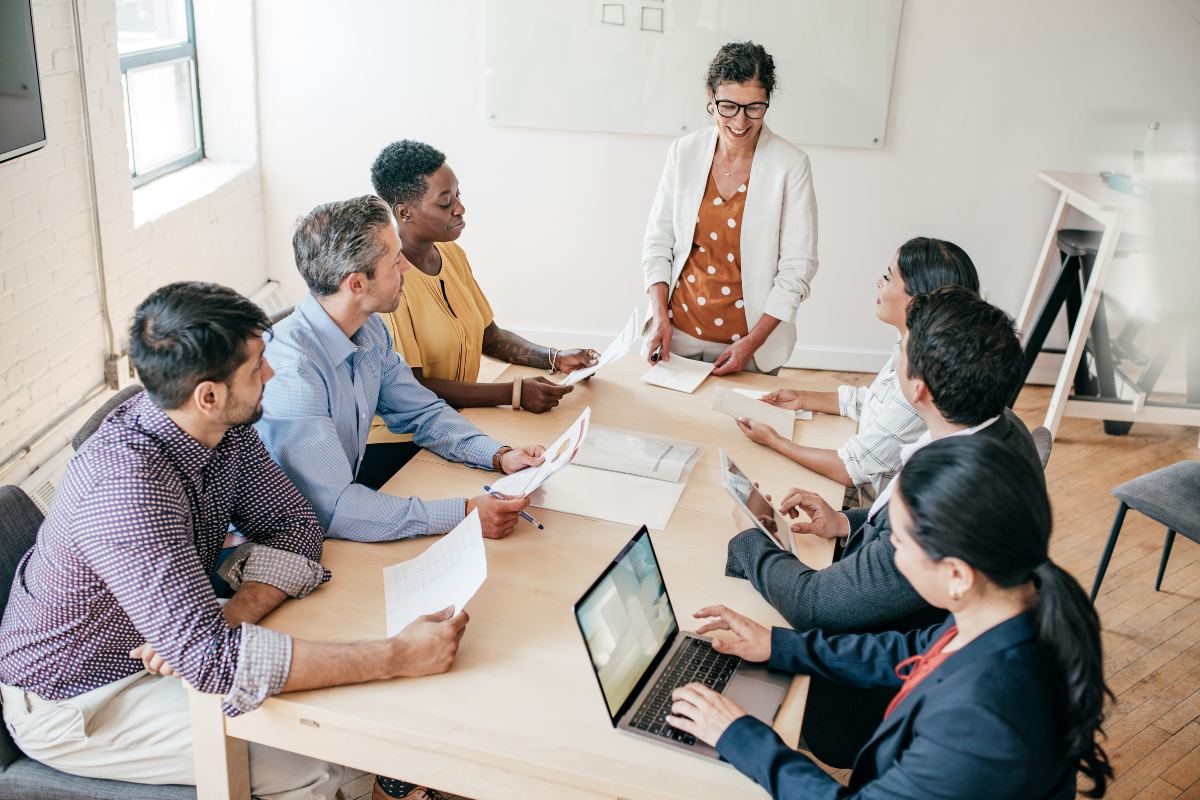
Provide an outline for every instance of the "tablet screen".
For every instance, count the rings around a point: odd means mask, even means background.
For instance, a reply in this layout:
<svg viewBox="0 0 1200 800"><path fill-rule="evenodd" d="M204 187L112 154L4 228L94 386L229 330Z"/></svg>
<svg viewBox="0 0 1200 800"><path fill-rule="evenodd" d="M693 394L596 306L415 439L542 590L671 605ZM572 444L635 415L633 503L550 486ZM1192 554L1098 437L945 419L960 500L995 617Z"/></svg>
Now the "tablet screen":
<svg viewBox="0 0 1200 800"><path fill-rule="evenodd" d="M734 498L756 521L759 528L774 540L777 545L786 550L791 550L785 543L789 529L787 523L739 467L722 453L723 472L722 477L724 484Z"/></svg>

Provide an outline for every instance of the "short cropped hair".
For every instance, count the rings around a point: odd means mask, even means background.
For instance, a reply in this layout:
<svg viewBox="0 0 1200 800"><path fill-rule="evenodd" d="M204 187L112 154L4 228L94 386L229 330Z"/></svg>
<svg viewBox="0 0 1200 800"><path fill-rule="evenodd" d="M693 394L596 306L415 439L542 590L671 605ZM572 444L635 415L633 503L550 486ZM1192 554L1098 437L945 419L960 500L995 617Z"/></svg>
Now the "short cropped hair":
<svg viewBox="0 0 1200 800"><path fill-rule="evenodd" d="M706 86L711 94L715 94L719 83L746 83L757 80L765 90L769 101L776 87L775 68L773 58L761 45L748 41L727 43L721 47L709 65L706 75Z"/></svg>
<svg viewBox="0 0 1200 800"><path fill-rule="evenodd" d="M376 158L371 168L371 180L376 193L392 207L399 203L414 203L423 197L428 187L427 178L445 163L446 155L427 144L412 140L401 140L387 145Z"/></svg>
<svg viewBox="0 0 1200 800"><path fill-rule="evenodd" d="M271 329L270 321L262 309L232 289L213 283L191 281L168 284L153 292L136 309L130 329L130 354L140 380L149 396L161 409L175 409L184 405L198 384L204 381L226 382L246 359L246 341Z"/></svg>
<svg viewBox="0 0 1200 800"><path fill-rule="evenodd" d="M909 378L922 380L928 388L933 403L946 420L957 425L974 426L1000 414L1015 395L1022 379L1023 353L1012 318L964 287L948 286L914 296L907 309L908 338L906 350Z"/></svg>
<svg viewBox="0 0 1200 800"><path fill-rule="evenodd" d="M348 200L332 202L317 206L297 222L293 237L293 247L297 268L311 292L319 298L334 294L345 277L354 272L360 272L373 279L375 262L383 255L383 246L377 241L377 231L393 223L391 209L381 198L374 195L365 195Z"/></svg>
<svg viewBox="0 0 1200 800"><path fill-rule="evenodd" d="M978 293L981 286L976 268L969 256L962 248L952 242L926 237L915 237L902 244L897 253L898 269L909 295L914 295L929 292L946 285L958 285Z"/></svg>

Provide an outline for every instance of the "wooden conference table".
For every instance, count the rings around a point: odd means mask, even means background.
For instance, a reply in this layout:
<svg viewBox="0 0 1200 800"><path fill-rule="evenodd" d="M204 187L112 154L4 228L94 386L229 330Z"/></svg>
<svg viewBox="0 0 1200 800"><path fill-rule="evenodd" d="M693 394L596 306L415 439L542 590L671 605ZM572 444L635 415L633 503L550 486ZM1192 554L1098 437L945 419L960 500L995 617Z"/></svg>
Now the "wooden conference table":
<svg viewBox="0 0 1200 800"><path fill-rule="evenodd" d="M456 663L447 674L285 694L270 698L255 712L230 720L219 713L219 696L191 693L199 798L249 798L245 741L251 741L477 798L761 798L762 789L727 765L702 759L613 730L572 612L573 604L636 531L629 526L538 509L544 532L522 522L509 538L486 542L488 579L467 608L471 618ZM576 388L553 413L537 415L500 408L467 410L466 416L495 438L513 445L552 442L587 404L592 408L591 424L659 434L705 445L667 529L651 534L682 629L694 629L693 610L721 602L767 625L783 622L747 581L725 577L726 543L733 533L732 502L719 482L718 445L773 494L796 484L814 490L840 508L843 488L742 437L731 418L710 408L717 384L764 388L779 386L781 379L758 375L710 378L691 396L639 382L646 365L631 355ZM417 556L435 540L427 537L379 545L327 540L324 558L334 580L306 598L287 602L263 622L268 627L309 640L378 639L386 635L382 567ZM421 452L382 491L430 498L479 495L487 474ZM795 441L825 447L838 447L854 430L850 419L820 415L795 425ZM787 741L796 744L808 678L797 678L775 725ZM815 559L829 564L831 543L803 536ZM536 372L511 366L500 379Z"/></svg>

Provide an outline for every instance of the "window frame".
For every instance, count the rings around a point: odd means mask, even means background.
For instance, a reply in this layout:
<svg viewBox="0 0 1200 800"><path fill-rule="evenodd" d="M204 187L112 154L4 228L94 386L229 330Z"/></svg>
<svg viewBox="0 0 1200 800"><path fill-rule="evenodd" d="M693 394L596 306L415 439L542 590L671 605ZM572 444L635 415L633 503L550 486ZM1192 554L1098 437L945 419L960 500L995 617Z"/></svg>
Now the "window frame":
<svg viewBox="0 0 1200 800"><path fill-rule="evenodd" d="M187 40L174 45L119 55L119 67L125 103L124 115L129 137L131 180L135 189L165 175L201 161L205 158L203 134L202 114L195 32L193 0L183 0L187 27ZM193 120L196 148L179 158L143 173L136 173L136 149L132 127L131 103L129 98L128 72L133 69L184 60L189 61L191 69L192 98L194 111Z"/></svg>

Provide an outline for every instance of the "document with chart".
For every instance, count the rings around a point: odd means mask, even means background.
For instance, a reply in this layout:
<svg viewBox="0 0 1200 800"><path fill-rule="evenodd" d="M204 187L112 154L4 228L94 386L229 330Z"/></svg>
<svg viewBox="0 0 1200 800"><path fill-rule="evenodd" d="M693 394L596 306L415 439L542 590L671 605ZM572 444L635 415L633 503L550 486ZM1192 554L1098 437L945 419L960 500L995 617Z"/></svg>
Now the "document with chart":
<svg viewBox="0 0 1200 800"><path fill-rule="evenodd" d="M638 340L639 316L636 306L624 328L612 342L604 350L598 361L594 366L574 371L566 376L560 385L572 385L593 375L607 365L625 356Z"/></svg>
<svg viewBox="0 0 1200 800"><path fill-rule="evenodd" d="M455 615L462 610L482 585L487 575L486 555L478 512L474 510L461 523L417 557L385 568L384 572L387 636L392 638L417 618L453 606Z"/></svg>
<svg viewBox="0 0 1200 800"><path fill-rule="evenodd" d="M493 491L512 497L525 497L538 488L553 475L568 465L575 457L586 439L591 411L587 406L581 414L556 441L546 448L543 463L536 467L530 467L510 475L502 477L491 484Z"/></svg>

